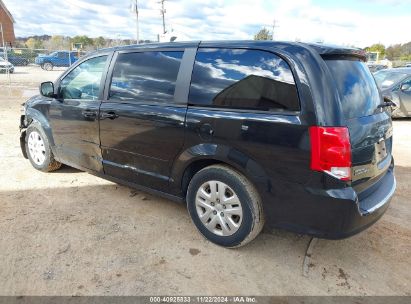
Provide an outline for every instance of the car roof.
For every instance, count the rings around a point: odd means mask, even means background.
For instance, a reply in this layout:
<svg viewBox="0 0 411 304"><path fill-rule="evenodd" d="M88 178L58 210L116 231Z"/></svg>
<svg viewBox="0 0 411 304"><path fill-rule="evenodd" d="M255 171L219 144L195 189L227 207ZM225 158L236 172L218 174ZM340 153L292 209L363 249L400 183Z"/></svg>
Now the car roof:
<svg viewBox="0 0 411 304"><path fill-rule="evenodd" d="M393 71L398 72L406 73L411 74L411 67L399 67L401 68L396 68L392 69Z"/></svg>
<svg viewBox="0 0 411 304"><path fill-rule="evenodd" d="M411 67L400 67L398 68L394 68L382 70L382 71L386 72L395 73L400 73L411 74Z"/></svg>
<svg viewBox="0 0 411 304"><path fill-rule="evenodd" d="M315 51L320 55L325 57L332 56L353 56L365 61L366 59L366 54L362 49L326 44L297 42L279 41L268 41L246 40L241 40L223 41L217 40L219 41L200 41L178 42L154 43L136 44L102 49L96 52L118 51L131 49L146 48L179 48L202 47L227 47L250 48L284 48L288 46L296 46L304 48L308 48Z"/></svg>

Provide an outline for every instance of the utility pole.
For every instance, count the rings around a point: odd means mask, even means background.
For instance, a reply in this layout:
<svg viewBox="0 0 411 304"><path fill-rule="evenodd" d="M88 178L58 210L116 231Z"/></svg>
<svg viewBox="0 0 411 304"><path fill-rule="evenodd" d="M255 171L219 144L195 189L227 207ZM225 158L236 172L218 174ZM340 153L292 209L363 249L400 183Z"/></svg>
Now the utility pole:
<svg viewBox="0 0 411 304"><path fill-rule="evenodd" d="M273 20L272 31L272 40L274 40L275 27L276 28L280 27L279 26L276 19Z"/></svg>
<svg viewBox="0 0 411 304"><path fill-rule="evenodd" d="M163 33L161 34L165 35L167 33L165 25L165 16L166 10L164 6L164 4L166 0L160 0L161 8L160 13L161 11L162 17L163 29Z"/></svg>
<svg viewBox="0 0 411 304"><path fill-rule="evenodd" d="M131 10L134 14L135 12L136 20L136 43L139 44L139 19L138 4L138 0L132 0L131 6Z"/></svg>

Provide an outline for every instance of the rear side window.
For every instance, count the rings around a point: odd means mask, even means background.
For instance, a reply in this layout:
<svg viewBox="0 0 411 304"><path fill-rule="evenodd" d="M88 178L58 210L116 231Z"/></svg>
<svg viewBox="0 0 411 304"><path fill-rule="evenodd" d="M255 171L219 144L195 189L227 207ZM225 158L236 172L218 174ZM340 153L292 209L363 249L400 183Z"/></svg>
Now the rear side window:
<svg viewBox="0 0 411 304"><path fill-rule="evenodd" d="M372 115L375 111L381 102L379 92L375 81L370 71L364 62L356 60L326 60L326 64L330 70L333 77L339 94L342 110L345 118L348 119Z"/></svg>
<svg viewBox="0 0 411 304"><path fill-rule="evenodd" d="M183 53L184 52L163 52L157 51L155 52L124 53L118 55L115 65L112 78L109 95L109 99L130 102L154 102L169 103L173 102L176 81Z"/></svg>
<svg viewBox="0 0 411 304"><path fill-rule="evenodd" d="M257 50L229 49L200 49L197 54L191 82L189 101L189 105L268 111L296 111L300 109L297 92L293 76L289 66L283 59L271 53Z"/></svg>

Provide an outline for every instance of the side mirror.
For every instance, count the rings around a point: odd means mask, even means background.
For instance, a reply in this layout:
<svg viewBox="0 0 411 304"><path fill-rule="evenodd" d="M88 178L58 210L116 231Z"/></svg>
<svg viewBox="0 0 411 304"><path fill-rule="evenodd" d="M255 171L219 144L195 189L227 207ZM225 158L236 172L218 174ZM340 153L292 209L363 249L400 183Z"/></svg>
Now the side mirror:
<svg viewBox="0 0 411 304"><path fill-rule="evenodd" d="M393 103L392 99L390 98L392 97L387 96L383 96L383 99L385 103Z"/></svg>
<svg viewBox="0 0 411 304"><path fill-rule="evenodd" d="M53 82L47 81L49 82L45 82L41 83L40 88L40 94L43 96L51 98L55 98L56 96L54 92L54 86Z"/></svg>
<svg viewBox="0 0 411 304"><path fill-rule="evenodd" d="M405 83L401 85L400 90L404 92L405 91L410 91L411 87L411 85L407 83Z"/></svg>

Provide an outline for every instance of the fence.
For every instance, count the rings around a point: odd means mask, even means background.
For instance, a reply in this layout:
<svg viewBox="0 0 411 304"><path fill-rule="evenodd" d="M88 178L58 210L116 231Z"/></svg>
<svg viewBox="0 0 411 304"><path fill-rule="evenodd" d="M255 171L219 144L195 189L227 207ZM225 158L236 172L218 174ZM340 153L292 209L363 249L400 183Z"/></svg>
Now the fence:
<svg viewBox="0 0 411 304"><path fill-rule="evenodd" d="M8 85L12 85L16 83L37 83L40 81L55 80L58 75L81 57L85 55L85 52L79 52L64 50L28 49L30 48L7 48L0 47L0 86Z"/></svg>

